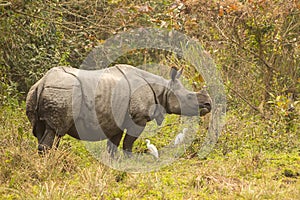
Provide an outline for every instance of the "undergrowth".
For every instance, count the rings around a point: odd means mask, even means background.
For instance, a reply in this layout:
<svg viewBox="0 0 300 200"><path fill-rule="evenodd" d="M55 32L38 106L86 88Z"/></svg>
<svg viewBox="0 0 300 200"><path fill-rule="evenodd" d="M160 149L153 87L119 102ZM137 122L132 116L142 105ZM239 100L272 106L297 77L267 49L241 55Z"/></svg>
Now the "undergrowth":
<svg viewBox="0 0 300 200"><path fill-rule="evenodd" d="M283 125L276 132L268 130L270 127L265 120L257 116L242 116L232 112L227 112L227 124L213 152L205 159L200 160L195 153L199 145L196 139L180 158L172 164L154 172L140 173L128 173L111 169L92 157L81 142L70 137L64 137L60 146L57 150L51 150L49 154L42 156L37 155L37 141L31 133L31 128L24 112L24 104L16 108L9 106L1 108L0 143L0 193L1 199L142 199L300 199L300 167L299 132L280 132L280 130L286 130ZM146 149L144 142L138 142L134 150ZM299 131L299 124L296 123L297 128Z"/></svg>

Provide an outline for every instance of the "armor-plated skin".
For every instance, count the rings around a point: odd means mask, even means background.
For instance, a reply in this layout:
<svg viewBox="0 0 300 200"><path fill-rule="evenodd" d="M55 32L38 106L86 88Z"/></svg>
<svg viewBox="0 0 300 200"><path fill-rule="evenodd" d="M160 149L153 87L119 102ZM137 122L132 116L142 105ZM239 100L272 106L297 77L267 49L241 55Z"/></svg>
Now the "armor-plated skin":
<svg viewBox="0 0 300 200"><path fill-rule="evenodd" d="M123 149L130 154L132 150L132 145L142 132L148 121L155 120L160 126L166 113L180 114L189 116L204 115L210 112L211 108L211 100L206 91L192 92L185 89L178 79L183 71L178 71L173 67L171 71L171 80L167 80L161 77L128 65L116 65L116 66L100 70L93 70L89 71L66 67L56 67L49 70L42 79L32 86L27 96L26 103L26 113L33 127L33 134L38 138L38 148L40 153L52 147L55 136L61 137L67 134L81 140L95 141L108 139L108 150L113 156L119 144L125 128L127 130L123 145Z"/></svg>

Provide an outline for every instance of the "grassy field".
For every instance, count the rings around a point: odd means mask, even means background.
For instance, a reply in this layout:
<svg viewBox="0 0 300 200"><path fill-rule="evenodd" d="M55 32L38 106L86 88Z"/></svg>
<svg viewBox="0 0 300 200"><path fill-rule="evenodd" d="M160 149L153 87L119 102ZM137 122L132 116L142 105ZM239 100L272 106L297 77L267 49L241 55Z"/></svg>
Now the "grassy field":
<svg viewBox="0 0 300 200"><path fill-rule="evenodd" d="M212 1L198 0L177 0L149 1L143 0L123 1L119 0L95 1L86 0L42 1L5 0L0 3L0 199L58 200L63 199L113 199L117 200L138 199L202 199L300 199L300 18L300 0L216 0ZM204 158L200 158L198 154L207 131L209 116L197 120L198 126L193 127L196 138L176 161L153 172L141 173L132 173L114 170L96 159L87 149L84 143L70 137L64 137L58 149L52 150L46 156L39 156L37 152L37 140L32 134L30 124L25 114L24 99L31 86L39 80L50 68L60 66L70 66L78 68L98 69L121 63L126 63L168 78L170 67L184 68L182 84L190 90L198 91L205 85L216 104L224 103L222 95L215 98L213 93L221 92L218 82L223 81L227 102L226 124L212 152ZM168 145L187 124L183 123L183 118L169 116L162 128L152 127L160 133L149 139L161 150L163 146L166 153L170 149ZM155 162L147 152L145 139L151 136L150 132L143 133L134 146L134 153L145 153L145 158ZM221 120L215 120L209 130L213 130ZM121 165L126 169L126 163L135 164L129 159ZM97 146L90 145L92 151L97 152ZM218 71L220 79L213 75ZM99 151L99 155L105 154L105 151ZM201 47L193 48L199 43Z"/></svg>
<svg viewBox="0 0 300 200"><path fill-rule="evenodd" d="M198 145L196 141L187 149L186 153L175 162L155 172L141 173L129 173L113 170L93 158L84 147L82 143L69 137L64 138L58 150L53 150L47 156L42 157L37 154L37 141L31 133L30 125L25 115L24 104L16 108L4 107L0 111L0 199L119 199L300 199L300 166L299 131L299 118L295 118L292 129L288 130L284 122L277 119L267 121L256 115L244 114L232 111L227 112L227 123L214 151L205 159L199 159L195 155ZM145 143L136 143L145 149Z"/></svg>

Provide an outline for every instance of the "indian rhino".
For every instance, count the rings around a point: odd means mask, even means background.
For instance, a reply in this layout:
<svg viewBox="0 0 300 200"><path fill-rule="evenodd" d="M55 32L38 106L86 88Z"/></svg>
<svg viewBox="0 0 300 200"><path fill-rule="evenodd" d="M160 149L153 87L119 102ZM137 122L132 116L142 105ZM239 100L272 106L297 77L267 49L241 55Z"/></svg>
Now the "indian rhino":
<svg viewBox="0 0 300 200"><path fill-rule="evenodd" d="M167 80L161 77L129 65L116 65L116 66L100 70L84 70L68 67L55 67L51 69L37 82L30 88L26 100L26 113L31 123L34 135L38 140L38 152L42 153L51 148L57 137L57 147L61 137L67 134L77 139L89 141L96 141L108 139L107 148L112 157L116 151L125 130L126 128L126 134L123 143L123 149L127 156L131 154L134 141L138 138L144 129L148 121L155 120L159 126L164 119L165 114L180 114L188 116L204 115L210 112L211 108L211 98L205 90L198 92L187 91L179 80L182 70L177 71L176 67L172 67L170 74L171 79Z"/></svg>

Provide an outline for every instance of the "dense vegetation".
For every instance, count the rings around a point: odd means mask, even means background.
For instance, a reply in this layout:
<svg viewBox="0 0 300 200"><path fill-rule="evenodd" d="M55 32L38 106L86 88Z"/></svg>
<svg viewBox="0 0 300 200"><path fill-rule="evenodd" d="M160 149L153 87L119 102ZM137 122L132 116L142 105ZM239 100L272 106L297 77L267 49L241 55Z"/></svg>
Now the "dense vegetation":
<svg viewBox="0 0 300 200"><path fill-rule="evenodd" d="M0 199L111 199L115 198L126 199L294 199L300 199L300 95L300 4L298 0L239 0L209 1L202 0L168 1L146 1L142 0L128 1L113 0L103 1L82 0L50 1L29 1L14 0L0 2L0 164ZM25 114L24 98L31 85L39 79L49 68L60 65L67 65L78 67L91 50L115 34L141 27L151 27L177 30L200 42L214 60L221 74L226 87L228 108L226 123L215 149L205 160L195 156L200 144L197 139L177 162L156 172L137 174L115 171L100 163L89 154L81 143L71 138L65 138L59 149L44 157L37 156L36 140L31 133L31 128ZM165 52L140 49L118 58L118 62L136 65L155 63L185 67L184 76L196 84L196 89L202 85L202 78L192 73L193 67L184 61ZM146 149L144 141L138 141L136 151L142 151ZM204 126L207 119L203 118Z"/></svg>

